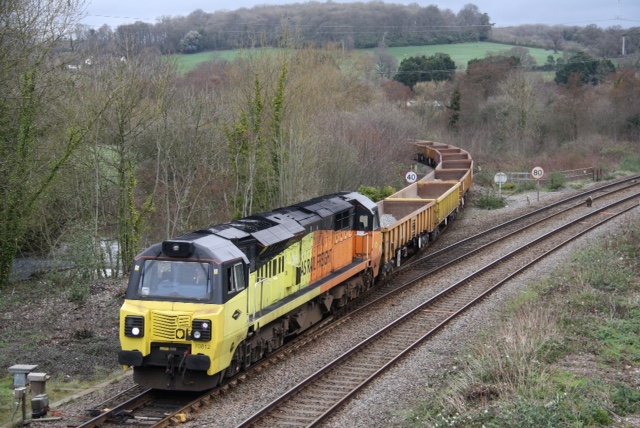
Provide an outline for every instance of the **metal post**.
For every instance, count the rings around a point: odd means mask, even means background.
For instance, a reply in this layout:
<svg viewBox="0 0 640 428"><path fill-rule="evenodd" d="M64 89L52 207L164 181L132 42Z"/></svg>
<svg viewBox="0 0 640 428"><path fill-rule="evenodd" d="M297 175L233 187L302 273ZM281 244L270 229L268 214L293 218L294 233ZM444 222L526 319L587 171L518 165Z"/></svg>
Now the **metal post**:
<svg viewBox="0 0 640 428"><path fill-rule="evenodd" d="M26 389L25 391L21 398L22 404L22 409L21 407L22 413L22 424L25 425L27 424L26 419Z"/></svg>

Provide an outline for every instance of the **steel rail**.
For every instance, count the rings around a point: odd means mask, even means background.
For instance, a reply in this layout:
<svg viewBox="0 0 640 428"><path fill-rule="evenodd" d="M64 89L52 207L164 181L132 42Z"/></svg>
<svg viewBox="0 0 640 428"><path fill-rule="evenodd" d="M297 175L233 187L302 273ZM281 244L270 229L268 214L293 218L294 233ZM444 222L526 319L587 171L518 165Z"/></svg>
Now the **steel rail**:
<svg viewBox="0 0 640 428"><path fill-rule="evenodd" d="M298 426L314 427L324 420L362 388L398 361L409 352L431 337L445 325L510 280L544 258L595 228L637 207L637 202L616 213L609 212L614 207L639 198L640 192L621 200L592 211L569 222L520 247L449 287L376 333L313 374L277 399L242 423L238 427L267 426L282 420L288 409L295 409L295 415L285 422ZM596 221L551 248L546 250L510 273L500 281L496 282L455 311L448 315L435 326L372 372L364 379L349 387L349 391L340 393L340 398L333 401L320 415L314 407L299 408L297 404L282 405L290 400L302 397L304 402L305 390L313 385L322 390L322 382L326 383L330 372L339 370L341 366L348 365L352 357L391 331L412 318L421 315L425 310L478 277L522 253L574 226L584 226L585 220L594 218ZM325 394L322 399L328 399ZM438 312L447 313L447 310ZM600 215L607 212L606 216ZM342 371L339 376L344 376Z"/></svg>
<svg viewBox="0 0 640 428"><path fill-rule="evenodd" d="M445 254L449 254L452 249L463 246L491 233L503 229L508 225L512 225L531 217L545 212L552 208L561 206L575 200L584 198L585 196L611 189L624 183L632 183L628 186L615 191L624 190L636 185L635 181L636 177L632 177L585 192L564 199L515 218L468 238L409 263L396 271L392 277L397 285L398 277L395 275L400 275L407 270L416 269L427 260L433 259ZM368 301L358 300L359 306L343 316L336 316L337 321L330 317L321 324L313 328L314 335L306 335L273 352L270 356L276 360L309 342L317 339L317 337L345 322L353 316L392 294L412 285L429 274L433 273L434 269L424 272L411 280L395 286L383 293L376 290L371 294L378 296L370 297ZM220 387L212 391L207 391L201 396L167 415L161 420L151 426L162 427L175 423L175 417L181 413L188 413L202 406L203 401L209 401L226 389L235 385L239 380L248 375L254 370L259 370L272 363L268 358L253 365L250 371L239 374ZM101 414L80 426L84 428L98 426L126 410L148 404L144 402L139 405L134 405L131 400ZM435 269L440 269L453 264L476 253L489 245L494 244L498 240L492 240L489 244L481 245L458 257L440 265ZM569 210L576 208L583 204L578 204L540 219L529 224L525 227L531 227ZM505 239L518 231L504 235L501 239ZM593 198L596 199L608 196L611 193ZM381 289L385 288L383 283Z"/></svg>

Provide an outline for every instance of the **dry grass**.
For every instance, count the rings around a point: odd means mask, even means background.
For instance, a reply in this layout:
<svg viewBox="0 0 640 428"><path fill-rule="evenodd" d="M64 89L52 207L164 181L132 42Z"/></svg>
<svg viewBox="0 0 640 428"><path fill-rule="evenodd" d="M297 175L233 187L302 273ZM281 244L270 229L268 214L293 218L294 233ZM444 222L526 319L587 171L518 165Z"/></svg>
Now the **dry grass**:
<svg viewBox="0 0 640 428"><path fill-rule="evenodd" d="M446 378L447 390L434 391L433 397L407 419L431 426L465 427L470 426L544 426L549 427L610 425L615 421L622 427L628 421L640 419L640 340L637 333L640 329L640 313L638 309L640 276L640 262L637 256L640 245L640 228L629 222L624 236L611 236L602 240L600 245L574 255L572 262L550 274L549 279L531 286L528 292L509 304L502 321L466 350L461 369Z"/></svg>

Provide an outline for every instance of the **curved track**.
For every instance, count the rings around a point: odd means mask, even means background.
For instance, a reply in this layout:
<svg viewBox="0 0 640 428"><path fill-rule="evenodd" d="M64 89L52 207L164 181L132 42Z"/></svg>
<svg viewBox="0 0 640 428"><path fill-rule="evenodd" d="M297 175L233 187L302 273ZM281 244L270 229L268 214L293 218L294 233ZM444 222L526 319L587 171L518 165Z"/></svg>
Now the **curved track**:
<svg viewBox="0 0 640 428"><path fill-rule="evenodd" d="M610 200L620 199L625 194L632 193L636 198L637 176L579 194L531 212L437 251L425 255L399 269L392 277L377 287L366 296L350 305L349 310L335 315L297 339L272 354L270 358L252 366L248 372L240 374L221 387L199 394L172 394L170 400L155 391L146 391L139 397L128 400L115 397L103 406L98 406L107 411L92 410L92 419L79 426L84 427L94 427L109 423L125 423L129 426L167 426L187 419L186 414L193 413L208 402L222 398L226 389L231 388L245 378L268 367L274 359L286 358L296 350L310 341L316 340L326 332L343 324L369 307L407 288L419 286L422 279L463 259L488 249L491 245L508 240L514 235L533 228L541 232L559 219L566 221L572 218L578 223L586 221L582 216L585 212L584 200L590 195L594 201L594 208L589 208L589 217L603 212L604 208L598 209ZM354 369L350 364L335 362L331 364L342 367L349 373L337 372L339 380L334 382L329 390L342 391L342 398L327 410L326 404L319 407L324 411L318 413L317 397L312 397L300 405L302 409L311 408L315 416L294 423L295 426L313 426L310 422L315 421L321 413L323 419L335 408L364 385L379 372L426 337L415 337L414 330L424 332L425 327L418 328L408 327L408 333L397 333L401 340L387 339L392 332L380 333L380 343L392 343L405 349L383 347L367 358L364 368ZM428 322L432 325L448 322L450 316L459 310L453 307L435 305L436 296L428 308L416 309L422 326ZM387 357L387 362L372 369L370 362L378 360L376 352L380 352ZM262 426L252 418L241 426ZM324 391L317 396L334 396ZM353 382L358 384L358 388L344 384ZM364 342L353 349L365 347ZM428 329L435 332L439 326ZM546 234L551 235L557 232L551 231ZM266 425L273 426L273 420ZM397 355L389 360L389 355ZM298 394L292 390L291 395ZM344 392L345 388L352 392Z"/></svg>
<svg viewBox="0 0 640 428"><path fill-rule="evenodd" d="M372 380L417 346L427 340L446 324L460 315L512 278L539 261L547 255L613 218L637 207L640 193L634 192L617 201L568 220L562 225L543 232L539 238L500 257L472 275L457 283L425 302L376 333L306 379L240 425L240 427L287 426L315 427Z"/></svg>

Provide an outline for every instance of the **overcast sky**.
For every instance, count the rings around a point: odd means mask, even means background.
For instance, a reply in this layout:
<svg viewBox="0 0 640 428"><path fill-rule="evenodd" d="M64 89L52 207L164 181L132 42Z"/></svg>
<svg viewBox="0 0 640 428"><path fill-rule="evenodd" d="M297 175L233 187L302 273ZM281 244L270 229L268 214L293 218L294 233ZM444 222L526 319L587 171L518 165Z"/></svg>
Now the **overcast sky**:
<svg viewBox="0 0 640 428"><path fill-rule="evenodd" d="M424 7L433 4L442 9L450 8L456 14L466 3L476 4L482 13L488 13L492 22L497 27L539 23L551 25L559 24L585 26L593 23L604 28L617 25L624 27L640 27L640 0L455 0L404 0L388 1L384 3L397 3L404 4L417 3ZM237 0L228 2L197 0L87 0L86 17L82 22L97 28L104 24L114 27L121 24L139 21L154 23L161 16L186 16L198 8L206 12L213 12L221 10L234 10L245 7L250 8L256 5L306 3L302 0ZM344 0L333 0L337 2L348 2Z"/></svg>

